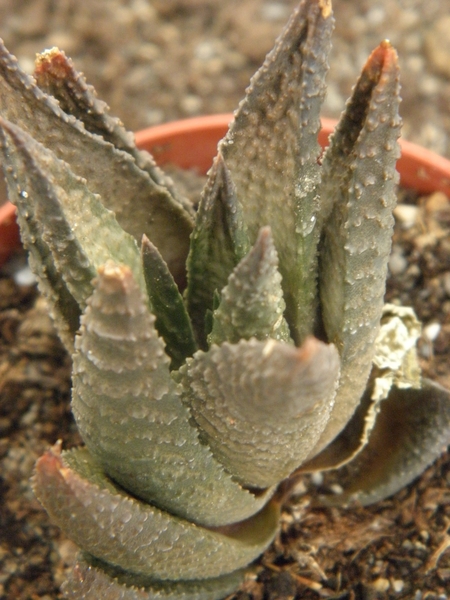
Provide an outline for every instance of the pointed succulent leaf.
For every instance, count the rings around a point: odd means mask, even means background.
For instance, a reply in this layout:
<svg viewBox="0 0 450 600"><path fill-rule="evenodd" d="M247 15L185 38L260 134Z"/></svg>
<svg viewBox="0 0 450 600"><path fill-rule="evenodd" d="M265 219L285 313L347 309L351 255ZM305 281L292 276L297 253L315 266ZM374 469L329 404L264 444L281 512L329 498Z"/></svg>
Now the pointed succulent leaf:
<svg viewBox="0 0 450 600"><path fill-rule="evenodd" d="M354 460L339 471L339 483L343 489L343 493L332 498L323 498L327 504L347 504L355 500L366 506L395 493L413 480L440 455L450 439L450 392L425 378L421 389L404 389L392 388L388 398L378 403L378 414L368 442Z"/></svg>
<svg viewBox="0 0 450 600"><path fill-rule="evenodd" d="M100 561L89 555L81 555L69 576L68 580L62 586L63 597L72 600L96 600L100 599L115 600L220 600L233 592L242 583L245 573L243 569L215 578L185 581L157 581L153 578L126 572Z"/></svg>
<svg viewBox="0 0 450 600"><path fill-rule="evenodd" d="M372 53L365 66L324 159L321 193L325 213L332 209L323 231L324 240L320 255L320 293L323 321L328 341L336 343L341 355L341 377L335 405L329 422L314 452L325 447L343 428L356 408L369 376L382 312L388 261L394 224L393 213L396 200L395 188L397 181L396 164L400 123L398 115L399 91L397 55L388 42L384 42Z"/></svg>
<svg viewBox="0 0 450 600"><path fill-rule="evenodd" d="M186 358L194 353L197 348L192 327L183 299L167 266L157 249L144 234L141 249L144 273L151 309L156 318L155 324L159 334L163 337L166 344L165 352L172 358L171 368L179 368Z"/></svg>
<svg viewBox="0 0 450 600"><path fill-rule="evenodd" d="M287 488L292 489L295 485L295 480L304 473L321 472L338 469L354 460L367 444L376 422L379 409L379 401L375 401L372 397L373 389L370 385L365 391L352 417L338 436L317 455L303 463L300 468L296 470L295 477L288 483Z"/></svg>
<svg viewBox="0 0 450 600"><path fill-rule="evenodd" d="M86 82L84 75L76 70L72 61L65 53L54 46L36 56L34 76L40 89L57 100L62 110L66 113L75 117L82 122L88 131L99 135L118 149L127 152L135 159L138 166L149 174L151 178L158 184L167 187L175 198L184 203L189 202L179 195L172 182L157 166L153 158L148 152L140 150L136 147L134 136L132 132L126 130L119 118L110 115L108 105L97 97L94 87Z"/></svg>
<svg viewBox="0 0 450 600"><path fill-rule="evenodd" d="M247 486L265 488L287 477L306 458L325 426L333 401L339 368L338 354L335 348L309 337L300 349L271 339L265 342L255 340L241 341L234 345L227 343L212 347L207 353L197 352L180 371L184 396L199 427L203 440L209 444L214 454L230 473Z"/></svg>
<svg viewBox="0 0 450 600"><path fill-rule="evenodd" d="M75 174L86 179L92 192L100 194L107 208L113 210L120 225L140 242L143 233L147 234L157 246L175 277L183 277L190 233L192 229L192 218L181 204L173 198L167 189L155 183L146 172L138 167L134 158L127 153L117 149L99 136L89 133L80 121L62 111L55 99L47 95L36 86L34 80L22 71L17 62L0 41L0 114L20 127L70 165Z"/></svg>
<svg viewBox="0 0 450 600"><path fill-rule="evenodd" d="M168 358L164 351L164 344L155 329L153 316L149 313L143 296L127 268L109 263L99 271L93 296L88 300L88 305L76 343L77 351L73 358L73 388L72 407L80 433L90 452L100 463L108 475L136 496L190 520L210 526L216 526L244 519L258 511L270 499L271 489L257 497L239 486L213 457L208 447L200 443L197 432L190 422L190 414L179 398L177 387L170 375Z"/></svg>
<svg viewBox="0 0 450 600"><path fill-rule="evenodd" d="M261 228L257 241L251 250L240 262L229 277L227 286L222 290L220 304L213 314L213 324L212 331L208 338L208 344L221 344L224 340L235 344L241 339L249 339L253 337L260 340L271 338L290 343L289 329L284 316L285 305L281 284L281 278L278 268L278 257L272 239L270 227Z"/></svg>
<svg viewBox="0 0 450 600"><path fill-rule="evenodd" d="M319 113L325 93L324 77L328 69L327 59L333 22L330 2L326 0L302 0L261 68L254 76L227 135L219 146L230 170L249 230L250 239L253 243L261 226L270 225L279 257L287 310L287 319L297 345L313 331L316 306L317 247L319 232L316 225L318 207L317 190L321 170L317 162L320 152L317 137L320 126Z"/></svg>
<svg viewBox="0 0 450 600"><path fill-rule="evenodd" d="M23 233L24 243L33 256L33 264L37 266L37 274L45 279L51 278L49 301L57 313L58 298L52 289L57 285L61 289L65 287L74 300L82 311L92 291L91 279L96 275L96 268L110 258L126 264L131 268L142 289L146 289L137 244L131 236L123 231L110 211L104 208L98 196L90 192L85 181L73 174L67 164L57 159L55 155L13 124L0 119L1 148L6 169L10 198L17 206L20 220L26 224ZM74 323L64 323L73 332ZM48 265L51 261L52 269L47 276ZM73 348L73 337L68 347Z"/></svg>
<svg viewBox="0 0 450 600"><path fill-rule="evenodd" d="M196 224L191 237L191 247L187 262L188 278L188 286L186 292L187 305L200 342L204 346L206 341L205 318L207 311L212 310L214 294L225 286L229 275L238 262L249 251L249 245L246 228L230 174L221 154L219 152L209 173L209 179L204 189L198 209Z"/></svg>
<svg viewBox="0 0 450 600"><path fill-rule="evenodd" d="M125 570L163 580L168 579L174 581L215 577L230 573L245 566L260 554L272 541L278 528L279 508L275 503L270 503L260 512L250 519L230 528L230 532L203 528L135 499L111 481L85 448L77 449L61 454L59 447L55 446L38 461L34 478L34 488L36 495L54 521L69 538L95 557Z"/></svg>
<svg viewBox="0 0 450 600"><path fill-rule="evenodd" d="M353 460L367 443L376 421L380 401L388 397L389 392L393 386L404 389L411 388L421 389L421 373L417 354L416 343L421 331L420 324L412 308L388 304L384 304L380 329L375 344L375 353L370 381L352 417L340 434L318 454L304 464L297 472L323 471L338 468Z"/></svg>
<svg viewBox="0 0 450 600"><path fill-rule="evenodd" d="M15 164L13 153L8 145L6 131L0 126L0 148L9 198L15 205L23 208L17 212L17 219L20 229L23 245L29 252L28 260L32 271L36 274L40 291L49 301L49 307L60 337L68 350L73 349L73 342L75 334L79 327L80 307L68 289L65 282L54 263L52 253L48 245L42 238L42 225L35 217L34 204L29 202L28 193L23 187L27 175L20 161Z"/></svg>

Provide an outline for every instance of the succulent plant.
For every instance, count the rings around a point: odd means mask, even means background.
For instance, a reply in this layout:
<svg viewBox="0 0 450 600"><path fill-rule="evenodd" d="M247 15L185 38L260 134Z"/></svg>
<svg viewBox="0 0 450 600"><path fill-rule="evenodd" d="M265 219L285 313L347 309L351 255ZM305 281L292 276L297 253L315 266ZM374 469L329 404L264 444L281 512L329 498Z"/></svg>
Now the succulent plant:
<svg viewBox="0 0 450 600"><path fill-rule="evenodd" d="M277 534L280 508L293 482L302 472L339 468L343 493L323 502L373 502L405 486L436 458L450 439L450 392L421 377L414 346L421 329L410 308L382 306L393 225L400 118L397 56L385 40L369 57L324 156L317 142L333 20L330 0L302 0L250 85L219 148L196 211L127 132L61 51L52 49L37 57L35 79L26 75L2 45L0 61L1 150L10 197L16 205L23 241L62 340L73 356L73 412L86 447L63 452L59 441L38 462L34 478L35 493L54 521L84 550L64 590L67 598L151 598L213 600L235 590L249 566Z"/></svg>

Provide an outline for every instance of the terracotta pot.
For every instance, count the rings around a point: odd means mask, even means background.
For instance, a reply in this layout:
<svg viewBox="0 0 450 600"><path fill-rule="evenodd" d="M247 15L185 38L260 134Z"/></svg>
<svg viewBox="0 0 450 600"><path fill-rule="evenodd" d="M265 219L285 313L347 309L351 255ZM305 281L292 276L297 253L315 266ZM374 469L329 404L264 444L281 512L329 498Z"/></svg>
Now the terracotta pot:
<svg viewBox="0 0 450 600"><path fill-rule="evenodd" d="M217 143L225 134L232 117L231 113L181 120L145 129L136 133L136 142L139 148L147 150L153 154L158 164L172 163L182 168L195 168L204 173L208 170L216 153ZM434 153L415 144L401 140L402 155L397 164L401 183L404 187L413 189L422 194L441 191L450 197L450 161ZM0 266L20 244L20 240L14 215L15 209L9 202L0 207ZM336 121L329 119L323 119L319 140L322 146L326 145L330 134L336 125Z"/></svg>

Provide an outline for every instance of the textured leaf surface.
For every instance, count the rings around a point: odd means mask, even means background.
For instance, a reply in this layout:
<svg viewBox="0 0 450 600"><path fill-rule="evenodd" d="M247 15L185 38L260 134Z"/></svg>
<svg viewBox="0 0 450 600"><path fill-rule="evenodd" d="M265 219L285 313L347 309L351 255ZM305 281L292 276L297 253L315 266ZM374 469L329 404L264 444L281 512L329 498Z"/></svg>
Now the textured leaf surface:
<svg viewBox="0 0 450 600"><path fill-rule="evenodd" d="M289 329L284 316L285 305L281 284L281 278L278 268L278 257L272 239L270 228L266 227L261 229L257 240L253 248L240 262L229 277L227 286L222 290L220 304L213 314L213 328L208 340L209 344L221 344L224 340L235 344L241 339L248 339L254 337L260 340L271 338L286 342L290 341Z"/></svg>
<svg viewBox="0 0 450 600"><path fill-rule="evenodd" d="M330 4L327 0L302 1L261 68L252 79L245 98L239 107L229 131L219 147L230 170L249 230L251 241L255 241L259 228L270 224L279 256L287 309L287 316L296 344L312 333L315 316L318 230L316 224L318 206L317 191L320 169L316 161L320 153L317 137L320 126L319 114L325 91L324 78L328 68L327 58L333 21Z"/></svg>
<svg viewBox="0 0 450 600"><path fill-rule="evenodd" d="M47 295L54 312L60 312L66 326L73 333L78 327L78 323L67 322L64 305L59 311L59 306L70 297L68 308L76 302L81 310L85 307L87 298L92 294L91 280L95 276L97 267L110 259L127 264L132 270L143 291L145 286L138 248L134 239L122 230L115 219L113 213L104 208L98 196L90 192L85 181L73 174L66 163L57 159L55 155L13 124L6 121L0 120L3 163L6 167L10 198L17 206L22 229L22 236L25 247L33 254L33 264L37 269L37 275L49 283L42 285L42 289ZM67 288L61 302L59 290ZM66 343L73 351L73 337Z"/></svg>
<svg viewBox="0 0 450 600"><path fill-rule="evenodd" d="M179 202L173 199L168 190L152 181L148 174L138 167L134 159L126 152L118 150L99 136L89 133L81 122L63 112L55 100L42 92L35 84L34 79L26 75L19 66L0 41L0 115L19 126L69 164L74 173L86 179L92 192L100 194L109 209L114 210L117 219L123 228L140 242L143 233L147 234L159 249L175 277L183 277L190 236L193 220Z"/></svg>
<svg viewBox="0 0 450 600"><path fill-rule="evenodd" d="M41 90L57 99L62 110L82 121L88 131L99 135L119 149L128 153L135 159L138 166L147 172L156 183L170 189L171 194L182 202L188 203L185 199L179 197L173 186L173 182L158 168L153 158L148 152L139 150L135 144L134 134L126 130L119 118L110 115L108 105L98 98L94 88L86 82L85 77L76 70L71 59L66 56L64 52L55 47L41 53L36 56L34 76L38 86Z"/></svg>
<svg viewBox="0 0 450 600"><path fill-rule="evenodd" d="M198 209L195 227L191 237L191 248L187 263L188 277L188 286L186 292L187 305L201 345L205 346L207 330L205 332L205 316L213 307L214 294L220 291L226 285L228 277L241 258L248 252L249 248L246 225L243 220L241 208L236 198L235 188L226 165L221 154L218 154L209 173L209 179L204 189Z"/></svg>
<svg viewBox="0 0 450 600"><path fill-rule="evenodd" d="M159 334L163 337L166 344L165 352L172 358L171 367L177 369L183 364L187 356L191 356L197 348L190 320L182 297L166 264L155 246L144 236L142 241L141 252L145 278L152 311L156 318L155 324Z"/></svg>
<svg viewBox="0 0 450 600"><path fill-rule="evenodd" d="M202 528L132 498L108 479L86 449L79 449L60 454L59 447L55 447L38 460L34 481L35 493L54 521L70 538L93 556L129 571L162 579L178 580L217 577L245 566L260 554L272 541L278 527L279 508L272 503L251 519L231 528L227 534Z"/></svg>
<svg viewBox="0 0 450 600"><path fill-rule="evenodd" d="M221 463L245 485L263 488L280 481L291 473L306 457L322 432L332 407L339 367L338 355L334 346L324 344L310 336L300 349L272 340L263 342L252 339L234 345L227 343L212 347L207 353L197 352L180 371L184 395L203 437Z"/></svg>
<svg viewBox="0 0 450 600"><path fill-rule="evenodd" d="M302 465L298 472L324 471L337 468L351 461L362 449L369 440L370 433L376 421L380 401L388 397L389 392L393 386L404 389L411 388L420 389L422 384L420 368L417 353L416 344L421 332L421 326L412 308L389 304L384 304L380 329L375 344L376 348L370 380L354 414L339 435L316 456Z"/></svg>
<svg viewBox="0 0 450 600"><path fill-rule="evenodd" d="M422 389L403 389L393 388L388 397L379 404L379 413L367 444L353 461L339 471L339 483L344 489L343 494L324 499L325 503L344 504L357 500L366 506L395 493L413 480L440 455L450 441L450 392L428 380L424 380Z"/></svg>
<svg viewBox="0 0 450 600"><path fill-rule="evenodd" d="M245 572L241 570L220 577L195 581L163 582L158 582L153 579L135 574L126 573L88 556L80 556L68 580L63 585L64 597L70 600L97 600L101 599L114 600L220 600L233 592L242 583Z"/></svg>
<svg viewBox="0 0 450 600"><path fill-rule="evenodd" d="M323 182L321 196L325 213L331 210L331 214L324 228L324 241L320 256L320 294L323 320L328 340L336 344L341 356L341 378L334 408L328 425L314 453L323 448L341 431L353 413L363 392L369 375L383 307L383 301L394 220L392 214L396 200L395 187L398 180L395 165L398 154L397 139L400 131L398 66L396 53L388 43L384 41L372 54L368 60L323 161Z"/></svg>
<svg viewBox="0 0 450 600"><path fill-rule="evenodd" d="M73 410L81 435L91 453L100 461L108 475L137 496L190 520L213 526L239 521L257 512L269 499L271 491L257 497L240 487L215 460L207 447L199 442L197 430L190 424L190 414L179 398L177 388L169 373L169 359L165 353L163 340L158 337L154 324L154 317L149 314L140 290L134 282L128 269L110 264L100 270L94 293L89 302L76 343L77 351L73 359Z"/></svg>

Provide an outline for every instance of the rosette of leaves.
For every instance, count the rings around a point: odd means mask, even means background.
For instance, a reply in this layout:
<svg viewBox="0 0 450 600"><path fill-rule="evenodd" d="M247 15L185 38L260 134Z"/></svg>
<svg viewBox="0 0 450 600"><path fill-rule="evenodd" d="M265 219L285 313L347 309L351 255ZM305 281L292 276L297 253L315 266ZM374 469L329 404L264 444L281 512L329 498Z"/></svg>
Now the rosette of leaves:
<svg viewBox="0 0 450 600"><path fill-rule="evenodd" d="M280 505L297 473L340 467L343 492L334 502L373 502L401 488L433 461L450 438L450 393L420 376L415 351L418 324L409 310L382 306L392 231L400 123L397 53L385 41L370 55L323 158L317 141L333 19L329 0L302 0L250 85L219 148L196 211L146 153L139 151L128 133L60 50L52 49L37 57L35 79L23 74L16 61L2 46L0 72L1 149L10 198L16 204L23 242L64 344L73 355L73 412L86 447L63 452L59 442L37 462L34 490L51 517L83 551L64 592L68 598L156 598L212 600L235 590L250 563L270 544L277 532Z"/></svg>

